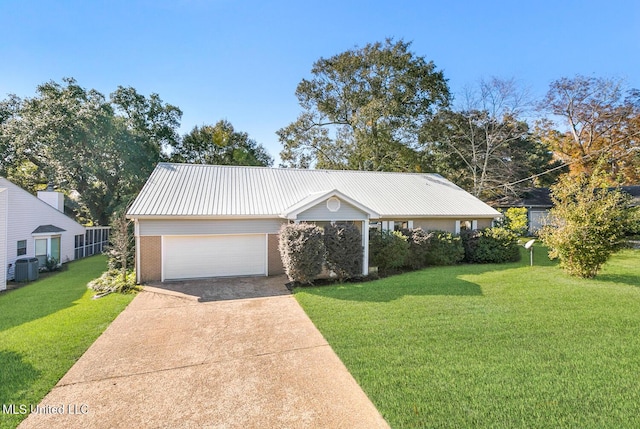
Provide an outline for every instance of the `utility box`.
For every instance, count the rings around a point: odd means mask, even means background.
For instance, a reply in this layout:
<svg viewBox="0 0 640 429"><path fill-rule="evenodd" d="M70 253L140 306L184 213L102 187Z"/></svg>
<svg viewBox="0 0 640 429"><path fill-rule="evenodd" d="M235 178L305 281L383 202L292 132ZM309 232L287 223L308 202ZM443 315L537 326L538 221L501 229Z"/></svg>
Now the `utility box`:
<svg viewBox="0 0 640 429"><path fill-rule="evenodd" d="M22 258L15 261L15 281L18 282L34 281L34 280L38 279L39 273L39 262L37 258Z"/></svg>

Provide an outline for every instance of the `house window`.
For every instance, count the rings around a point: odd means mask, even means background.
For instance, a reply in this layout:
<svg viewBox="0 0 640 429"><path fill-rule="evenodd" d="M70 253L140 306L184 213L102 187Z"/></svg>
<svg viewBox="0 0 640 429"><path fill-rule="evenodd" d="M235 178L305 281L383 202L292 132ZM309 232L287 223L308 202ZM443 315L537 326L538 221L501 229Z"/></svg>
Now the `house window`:
<svg viewBox="0 0 640 429"><path fill-rule="evenodd" d="M469 230L474 230L478 229L477 220L457 220L455 223L455 233L460 235L461 231Z"/></svg>
<svg viewBox="0 0 640 429"><path fill-rule="evenodd" d="M61 246L61 241L60 236L53 236L55 237L40 238L35 240L35 256L39 262L39 266L42 267L46 266L47 258L52 258L59 262L60 262Z"/></svg>
<svg viewBox="0 0 640 429"><path fill-rule="evenodd" d="M35 239L35 257L38 259L40 267L44 267L46 263L47 253L47 239Z"/></svg>
<svg viewBox="0 0 640 429"><path fill-rule="evenodd" d="M26 255L27 251L27 240L19 240L17 243L17 256L21 256Z"/></svg>

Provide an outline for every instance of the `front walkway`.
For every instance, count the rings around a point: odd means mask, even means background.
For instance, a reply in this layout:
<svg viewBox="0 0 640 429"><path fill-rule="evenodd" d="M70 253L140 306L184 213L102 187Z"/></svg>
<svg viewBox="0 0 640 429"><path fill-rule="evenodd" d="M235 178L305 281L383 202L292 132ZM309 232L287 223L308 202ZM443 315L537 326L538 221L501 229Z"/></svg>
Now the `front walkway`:
<svg viewBox="0 0 640 429"><path fill-rule="evenodd" d="M42 410L64 407L64 414L50 413L32 414L21 424L21 428L239 428L388 428L388 426L316 328L284 286L285 278L224 279L223 280L161 284L146 287L39 404ZM241 299L233 299L234 284Z"/></svg>

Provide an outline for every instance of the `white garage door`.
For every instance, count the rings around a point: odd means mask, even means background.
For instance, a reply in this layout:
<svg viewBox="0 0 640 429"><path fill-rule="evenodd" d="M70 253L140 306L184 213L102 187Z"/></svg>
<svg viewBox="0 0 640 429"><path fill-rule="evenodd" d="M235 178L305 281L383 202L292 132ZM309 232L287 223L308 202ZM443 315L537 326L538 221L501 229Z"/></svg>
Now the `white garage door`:
<svg viewBox="0 0 640 429"><path fill-rule="evenodd" d="M163 236L163 280L229 276L266 275L266 234L256 235L228 235L206 236Z"/></svg>

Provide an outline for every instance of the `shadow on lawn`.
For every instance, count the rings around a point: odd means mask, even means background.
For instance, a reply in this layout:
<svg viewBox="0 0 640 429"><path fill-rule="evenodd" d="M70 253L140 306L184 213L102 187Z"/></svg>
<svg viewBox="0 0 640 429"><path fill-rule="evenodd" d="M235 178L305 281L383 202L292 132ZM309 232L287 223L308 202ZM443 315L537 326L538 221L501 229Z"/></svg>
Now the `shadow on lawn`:
<svg viewBox="0 0 640 429"><path fill-rule="evenodd" d="M21 355L12 351L0 350L0 368L3 368L0 372L0 404L10 405L17 402L22 398L19 392L28 391L33 383L40 376L40 372L34 368L31 364L25 363Z"/></svg>
<svg viewBox="0 0 640 429"><path fill-rule="evenodd" d="M0 332L46 316L76 305L76 301L84 295L87 289L86 282L76 282L72 279L65 281L68 272L56 272L46 277L0 294Z"/></svg>
<svg viewBox="0 0 640 429"><path fill-rule="evenodd" d="M389 302L407 296L483 296L481 285L458 278L462 273L455 268L461 268L463 272L465 266L455 266L453 267L436 267L389 277L371 282L338 284L333 286L307 287L297 288L295 292L302 292L324 297L350 301L373 302ZM486 266L486 272L495 269L490 266ZM476 269L474 273L482 272Z"/></svg>
<svg viewBox="0 0 640 429"><path fill-rule="evenodd" d="M599 274L593 279L596 281L608 282L628 285L631 286L640 287L640 275L618 274Z"/></svg>

